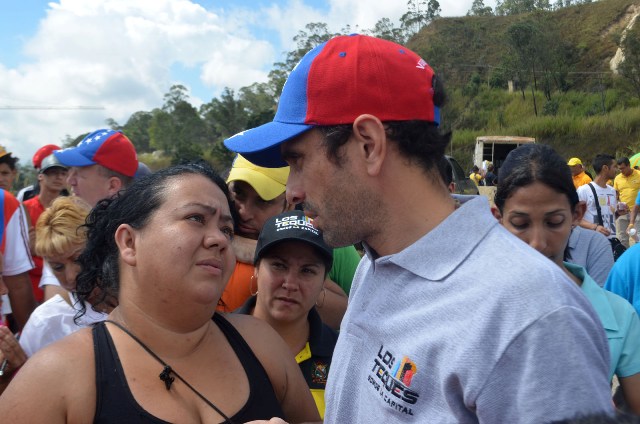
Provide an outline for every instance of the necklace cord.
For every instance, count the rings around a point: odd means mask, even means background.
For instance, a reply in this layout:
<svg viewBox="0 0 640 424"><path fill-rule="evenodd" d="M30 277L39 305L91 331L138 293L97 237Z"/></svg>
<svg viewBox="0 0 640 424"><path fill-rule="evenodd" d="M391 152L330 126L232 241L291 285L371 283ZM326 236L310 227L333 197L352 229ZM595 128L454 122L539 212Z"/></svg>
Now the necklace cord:
<svg viewBox="0 0 640 424"><path fill-rule="evenodd" d="M111 320L106 320L103 322L113 324L129 336L135 341L148 353L156 360L164 366L163 370L160 374L159 377L165 384L167 390L170 390L171 385L175 379L170 375L172 374L182 382L194 393L209 406L225 419L225 423L232 423L229 417L225 414L214 404L192 386L170 366L137 337L125 327L123 325Z"/></svg>

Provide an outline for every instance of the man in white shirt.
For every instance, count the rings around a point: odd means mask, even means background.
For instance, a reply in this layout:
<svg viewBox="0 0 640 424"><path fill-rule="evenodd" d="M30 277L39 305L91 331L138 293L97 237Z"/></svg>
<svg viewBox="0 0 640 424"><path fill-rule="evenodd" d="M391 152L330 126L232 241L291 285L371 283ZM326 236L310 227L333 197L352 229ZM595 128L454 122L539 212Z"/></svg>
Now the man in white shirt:
<svg viewBox="0 0 640 424"><path fill-rule="evenodd" d="M587 208L584 217L580 224L581 227L597 231L609 238L616 238L616 228L615 224L617 208L617 197L615 189L607 181L614 179L618 170L618 166L614 157L610 155L601 154L596 156L593 162L594 169L597 174L593 182L579 187L577 191L580 201L585 201ZM598 213L598 204L600 210L601 222Z"/></svg>

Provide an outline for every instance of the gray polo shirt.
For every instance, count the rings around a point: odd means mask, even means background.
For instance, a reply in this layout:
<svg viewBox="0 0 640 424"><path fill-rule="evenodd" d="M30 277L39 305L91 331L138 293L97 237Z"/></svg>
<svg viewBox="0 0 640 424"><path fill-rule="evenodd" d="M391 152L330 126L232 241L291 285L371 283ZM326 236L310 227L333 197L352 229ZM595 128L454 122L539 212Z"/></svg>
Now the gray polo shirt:
<svg viewBox="0 0 640 424"><path fill-rule="evenodd" d="M356 273L349 303L334 354L327 389L325 423L402 422L454 423L461 422L514 423L540 423L592 412L612 411L608 378L609 358L606 336L598 318L585 296L558 266L506 231L491 214L486 198L479 197L468 200L436 228L402 251L392 255L374 258L369 248Z"/></svg>
<svg viewBox="0 0 640 424"><path fill-rule="evenodd" d="M613 252L609 240L602 234L596 231L587 229L578 226L573 229L570 237L568 243L569 252L571 256L569 262L579 265L584 267L589 275L602 287L606 281L610 271L614 264Z"/></svg>

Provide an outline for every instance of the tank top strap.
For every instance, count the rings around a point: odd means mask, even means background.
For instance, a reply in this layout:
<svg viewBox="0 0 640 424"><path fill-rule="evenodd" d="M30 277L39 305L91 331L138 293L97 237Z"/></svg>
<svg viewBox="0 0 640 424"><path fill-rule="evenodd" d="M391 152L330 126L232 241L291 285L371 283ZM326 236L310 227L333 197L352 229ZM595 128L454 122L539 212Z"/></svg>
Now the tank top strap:
<svg viewBox="0 0 640 424"><path fill-rule="evenodd" d="M285 418L282 410L274 391L273 386L266 371L250 347L242 336L234 326L219 313L215 312L212 319L227 339L229 343L242 365L248 378L250 391L248 400L242 409L230 419L233 423L244 422L259 419L269 419L273 417Z"/></svg>
<svg viewBox="0 0 640 424"><path fill-rule="evenodd" d="M138 404L130 390L116 348L104 322L99 322L94 325L92 330L96 372L96 410L93 423L134 422L156 424L171 424L148 413Z"/></svg>

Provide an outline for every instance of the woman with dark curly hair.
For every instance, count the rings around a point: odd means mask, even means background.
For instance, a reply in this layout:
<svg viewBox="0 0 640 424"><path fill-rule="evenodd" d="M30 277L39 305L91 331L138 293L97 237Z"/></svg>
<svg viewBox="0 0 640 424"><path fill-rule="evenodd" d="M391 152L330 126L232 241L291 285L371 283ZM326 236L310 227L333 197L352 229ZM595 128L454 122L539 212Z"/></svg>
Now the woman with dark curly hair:
<svg viewBox="0 0 640 424"><path fill-rule="evenodd" d="M207 165L187 164L165 169L139 180L115 198L99 202L87 219L87 245L79 259L82 269L77 279L78 298L85 300L100 292L93 306L117 297L118 304L106 321L90 329L81 330L42 350L27 362L0 400L0 417L11 423L44 422L124 422L239 423L278 416L293 422L319 420L318 414L301 374L284 343L270 326L252 317L213 313L236 260L229 243L233 236L233 224L226 185ZM38 399L39 407L33 408L32 399Z"/></svg>

